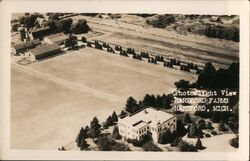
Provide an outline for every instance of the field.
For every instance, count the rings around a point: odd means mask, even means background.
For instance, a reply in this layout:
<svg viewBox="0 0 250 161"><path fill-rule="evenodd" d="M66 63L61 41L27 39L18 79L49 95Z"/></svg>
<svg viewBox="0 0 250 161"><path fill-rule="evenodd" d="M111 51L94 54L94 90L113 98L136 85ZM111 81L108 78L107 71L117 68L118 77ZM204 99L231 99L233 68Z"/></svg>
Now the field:
<svg viewBox="0 0 250 161"><path fill-rule="evenodd" d="M177 58L185 62L193 62L200 66L204 66L205 63L210 62L214 64L216 68L225 68L229 66L233 61L238 61L239 57L239 43L222 39L208 38L204 36L195 34L187 33L178 33L177 31L170 29L164 29L154 28L146 24L144 19L138 16L130 15L122 15L121 19L116 20L110 19L102 19L94 17L83 16L79 16L71 17L75 20L82 18L86 19L89 25L92 30L98 32L105 33L104 35L91 39L103 41L114 44L120 45L124 47L131 47L137 50L142 51L147 51L152 54L161 54L166 57L173 58L171 57ZM187 23L183 23L184 26Z"/></svg>
<svg viewBox="0 0 250 161"><path fill-rule="evenodd" d="M68 149L74 149L74 140L81 126L88 125L91 119L96 115L102 121L115 110L119 113L124 106L126 100L130 95L137 99L143 98L146 93L158 94L169 93L174 87L174 83L182 78L193 82L196 78L195 76L178 70L164 68L159 65L154 65L124 57L108 53L104 51L89 48L85 48L77 51L69 52L66 54L24 66L12 64L11 82L12 86L11 91L11 147L19 149L56 149L61 146L65 146Z"/></svg>

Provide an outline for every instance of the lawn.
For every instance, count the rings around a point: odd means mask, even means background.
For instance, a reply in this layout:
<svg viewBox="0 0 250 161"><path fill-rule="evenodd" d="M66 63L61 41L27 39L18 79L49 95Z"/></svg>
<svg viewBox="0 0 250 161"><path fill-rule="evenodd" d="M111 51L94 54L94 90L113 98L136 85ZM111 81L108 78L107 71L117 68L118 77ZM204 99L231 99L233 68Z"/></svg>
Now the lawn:
<svg viewBox="0 0 250 161"><path fill-rule="evenodd" d="M163 68L162 66L150 64L129 58L113 55L104 51L88 48L83 49L42 61L33 63L26 66L18 66L12 63L11 77L11 147L18 149L56 149L61 146L65 146L66 149L74 149L73 147L75 138L78 133L81 126L88 125L91 119L96 116L102 121L114 111L120 112L124 107L127 96L132 96L138 99L143 98L146 93L159 94L168 93L174 89L174 82L183 79L195 81L195 76L178 70Z"/></svg>

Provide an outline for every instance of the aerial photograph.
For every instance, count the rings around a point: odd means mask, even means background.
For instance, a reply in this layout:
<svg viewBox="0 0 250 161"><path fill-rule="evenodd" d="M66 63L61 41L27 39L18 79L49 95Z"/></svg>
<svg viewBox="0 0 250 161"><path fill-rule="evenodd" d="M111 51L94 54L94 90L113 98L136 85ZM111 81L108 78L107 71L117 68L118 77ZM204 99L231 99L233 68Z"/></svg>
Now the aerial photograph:
<svg viewBox="0 0 250 161"><path fill-rule="evenodd" d="M238 152L239 145L239 27L240 16L236 15L169 14L143 13L35 13L12 13L11 24L11 98L10 143L11 149L70 151L128 151L191 152Z"/></svg>

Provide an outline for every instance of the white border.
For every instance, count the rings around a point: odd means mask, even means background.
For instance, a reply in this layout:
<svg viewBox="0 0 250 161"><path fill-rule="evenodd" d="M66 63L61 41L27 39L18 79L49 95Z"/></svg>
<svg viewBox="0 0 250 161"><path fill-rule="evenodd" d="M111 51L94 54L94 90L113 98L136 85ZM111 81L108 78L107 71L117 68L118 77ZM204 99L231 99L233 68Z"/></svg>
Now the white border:
<svg viewBox="0 0 250 161"><path fill-rule="evenodd" d="M48 159L73 160L77 159L92 160L204 160L248 160L249 142L249 118L248 114L249 110L249 55L249 42L248 38L249 32L249 22L248 1L160 1L153 0L151 1L146 0L128 1L109 1L103 0L81 1L62 1L58 0L54 1L3 1L0 5L0 25L1 34L0 39L0 72L1 76L0 83L0 87L1 91L0 96L1 117L2 121L1 128L1 151L0 155L1 159ZM165 13L188 14L210 14L214 15L233 14L240 15L240 101L240 127L239 131L240 135L240 147L238 152L201 152L197 153L173 152L97 152L67 151L63 152L59 151L37 150L13 150L9 149L10 145L10 60L10 20L12 12L94 12L133 13Z"/></svg>

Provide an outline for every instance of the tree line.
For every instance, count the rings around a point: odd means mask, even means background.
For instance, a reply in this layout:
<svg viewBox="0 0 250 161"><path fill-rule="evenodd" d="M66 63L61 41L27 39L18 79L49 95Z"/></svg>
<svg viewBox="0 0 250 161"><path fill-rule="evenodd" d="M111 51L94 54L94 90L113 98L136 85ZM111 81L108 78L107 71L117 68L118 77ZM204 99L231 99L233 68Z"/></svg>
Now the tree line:
<svg viewBox="0 0 250 161"><path fill-rule="evenodd" d="M44 26L49 26L52 33L62 32L66 33L70 33L79 34L86 33L90 30L91 30L87 23L87 21L83 19L78 19L77 22L73 23L73 20L70 18L63 19L59 19L59 16L62 14L56 13L47 13L48 19L49 20L44 22ZM36 26L35 21L36 23L37 18L43 18L44 20L44 15L38 13L30 14L26 13L25 15L19 18L19 23L20 25L24 25L28 29L30 29L34 27L42 27L40 26Z"/></svg>
<svg viewBox="0 0 250 161"><path fill-rule="evenodd" d="M222 103L201 103L198 105L203 105L210 111L196 111L194 114L203 118L208 118L213 122L223 124L227 124L231 129L233 131L238 134L238 127L239 115L238 111L239 109L238 105L239 99L239 63L233 62L227 69L223 69L221 68L217 70L215 68L212 64L213 63L206 63L204 68L199 75L197 81L191 84L190 83L190 82L185 80L181 80L175 83L175 85L178 89L185 90L189 90L189 88L195 88L200 89L217 91L217 96L215 97L219 97L228 98L229 102L228 101L227 106L233 111L213 111L213 106L216 105L220 106L224 104ZM236 95L232 96L223 96L220 91L220 90L225 89L230 92L232 91L236 92ZM213 97L215 96L211 96L208 98Z"/></svg>
<svg viewBox="0 0 250 161"><path fill-rule="evenodd" d="M165 109L169 109L172 107L170 106L174 99L173 95L171 94L165 95L167 94L160 95L154 96L156 95L150 94L152 95L146 94L143 99L138 102L131 96L127 99L126 103L125 108L126 111L133 114L134 113L146 107L151 107Z"/></svg>

